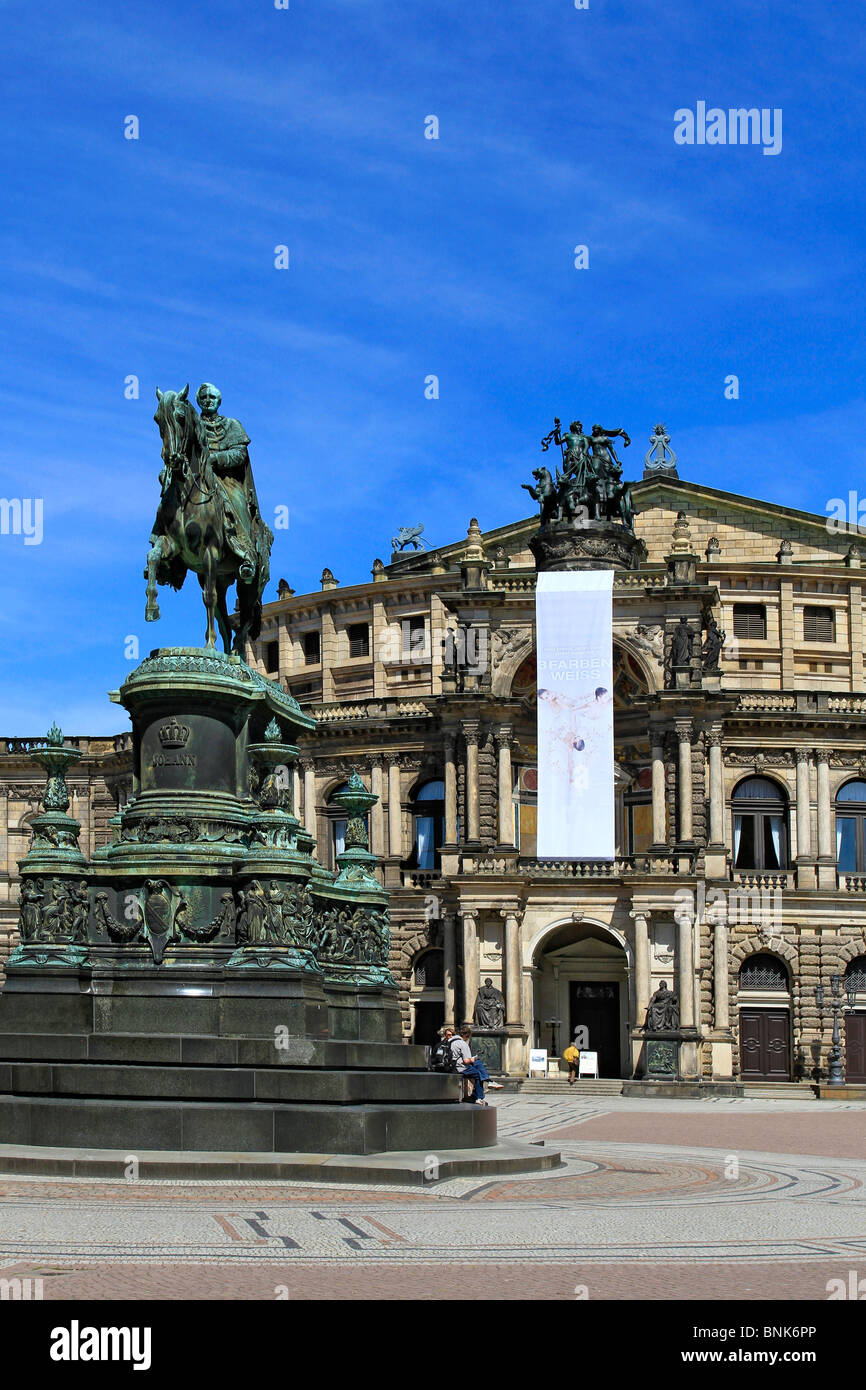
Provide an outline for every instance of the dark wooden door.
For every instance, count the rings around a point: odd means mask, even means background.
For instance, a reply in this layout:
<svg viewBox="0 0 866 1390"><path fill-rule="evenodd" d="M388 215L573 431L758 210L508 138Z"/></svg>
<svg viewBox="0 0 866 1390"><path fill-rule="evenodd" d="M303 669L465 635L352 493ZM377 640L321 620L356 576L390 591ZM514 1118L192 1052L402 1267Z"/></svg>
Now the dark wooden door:
<svg viewBox="0 0 866 1390"><path fill-rule="evenodd" d="M572 981L570 985L570 1040L574 1038L575 1029L583 1025L588 1031L588 1041L580 1050L598 1052L599 1077L621 1077L619 981Z"/></svg>
<svg viewBox="0 0 866 1390"><path fill-rule="evenodd" d="M790 1081L790 1018L788 1009L753 1009L741 1008L739 1013L740 1025L740 1073L743 1080Z"/></svg>
<svg viewBox="0 0 866 1390"><path fill-rule="evenodd" d="M847 1014L845 1021L846 1057L845 1077L848 1082L857 1083L866 1083L866 1013Z"/></svg>

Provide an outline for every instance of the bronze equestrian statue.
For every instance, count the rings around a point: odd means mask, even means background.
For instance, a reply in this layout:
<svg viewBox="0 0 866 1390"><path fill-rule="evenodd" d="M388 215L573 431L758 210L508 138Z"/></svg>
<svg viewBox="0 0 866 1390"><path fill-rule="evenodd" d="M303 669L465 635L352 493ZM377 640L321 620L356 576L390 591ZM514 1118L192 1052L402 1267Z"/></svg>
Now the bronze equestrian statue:
<svg viewBox="0 0 866 1390"><path fill-rule="evenodd" d="M248 455L249 440L239 422L219 415L220 393L207 382L197 391L201 417L188 399L188 384L179 392L157 390L158 406L154 417L162 439L161 495L153 528L145 576L147 580L146 621L158 621L157 584L180 589L189 570L198 575L207 614L206 647L215 647L217 625L226 651L244 652L247 641L256 639L261 631L262 594L269 578L269 560L273 534L261 516ZM235 582L237 586L237 614L232 620L227 613L226 590Z"/></svg>

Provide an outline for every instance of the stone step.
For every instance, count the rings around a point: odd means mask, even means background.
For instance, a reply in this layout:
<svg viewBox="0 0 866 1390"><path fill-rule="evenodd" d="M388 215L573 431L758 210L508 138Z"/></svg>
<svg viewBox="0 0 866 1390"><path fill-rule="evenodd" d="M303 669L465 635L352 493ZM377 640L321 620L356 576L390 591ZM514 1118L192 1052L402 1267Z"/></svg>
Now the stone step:
<svg viewBox="0 0 866 1390"><path fill-rule="evenodd" d="M745 1081L740 1083L742 1090L742 1095L747 1098L766 1099L796 1098L809 1100L816 1098L814 1082L761 1082Z"/></svg>
<svg viewBox="0 0 866 1390"><path fill-rule="evenodd" d="M231 1153L140 1150L137 1155L136 1181L161 1180L295 1181L416 1186L431 1190L441 1181L463 1176L492 1179L507 1174L549 1171L563 1166L559 1150L552 1146L503 1140L482 1148L375 1152L364 1155L321 1153ZM0 1173L129 1180L130 1154L123 1149L52 1148L2 1144L0 1148Z"/></svg>
<svg viewBox="0 0 866 1390"><path fill-rule="evenodd" d="M139 1099L233 1102L270 1102L318 1105L403 1104L445 1103L459 1101L460 1085L457 1075L427 1071L385 1070L325 1070L321 1068L283 1068L141 1065L118 1065L90 1062L0 1061L0 1089L12 1095L96 1098L133 1101Z"/></svg>
<svg viewBox="0 0 866 1390"><path fill-rule="evenodd" d="M445 1149L473 1149L497 1144L496 1108L457 1103L337 1105L247 1101L216 1101L176 1099L92 1098L0 1095L0 1132L6 1142L19 1146L71 1146L89 1149L121 1148L135 1156L146 1150L230 1152L235 1156L246 1153L367 1154L422 1148L433 1156Z"/></svg>
<svg viewBox="0 0 866 1390"><path fill-rule="evenodd" d="M5 1061L72 1062L197 1067L202 1066L276 1068L295 1067L373 1070L425 1070L428 1051L423 1047L400 1043L309 1038L294 1035L236 1036L166 1034L161 1036L112 1032L35 1032L17 1033L0 1031L0 1064Z"/></svg>
<svg viewBox="0 0 866 1390"><path fill-rule="evenodd" d="M520 1084L520 1095L536 1094L541 1095L584 1095L613 1096L622 1094L623 1081L612 1078L583 1078L569 1086L567 1078L528 1078Z"/></svg>

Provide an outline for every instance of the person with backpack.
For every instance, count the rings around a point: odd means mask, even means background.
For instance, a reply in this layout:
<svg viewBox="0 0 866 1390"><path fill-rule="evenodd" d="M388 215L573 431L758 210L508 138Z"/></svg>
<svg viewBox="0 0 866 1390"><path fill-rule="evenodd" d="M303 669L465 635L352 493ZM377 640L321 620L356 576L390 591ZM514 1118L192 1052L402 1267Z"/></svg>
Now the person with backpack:
<svg viewBox="0 0 866 1390"><path fill-rule="evenodd" d="M431 1070L450 1073L456 1071L456 1059L452 1051L451 1044L455 1034L455 1029L449 1025L445 1025L440 1031L440 1040L432 1050L430 1060Z"/></svg>
<svg viewBox="0 0 866 1390"><path fill-rule="evenodd" d="M484 1098L484 1082L492 1089L503 1089L502 1085L491 1080L484 1064L479 1057L472 1055L468 1044L471 1037L471 1029L468 1025L461 1028L459 1037L451 1035L450 1044L456 1063L456 1071L462 1078L474 1081L474 1094L467 1102L488 1105Z"/></svg>

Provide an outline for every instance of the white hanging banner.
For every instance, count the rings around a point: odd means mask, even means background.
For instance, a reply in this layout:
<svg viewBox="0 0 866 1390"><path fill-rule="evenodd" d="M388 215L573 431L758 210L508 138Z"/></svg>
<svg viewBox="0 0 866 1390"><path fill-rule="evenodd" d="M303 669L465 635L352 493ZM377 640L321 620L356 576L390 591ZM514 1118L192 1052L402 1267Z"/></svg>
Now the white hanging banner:
<svg viewBox="0 0 866 1390"><path fill-rule="evenodd" d="M545 572L538 574L536 593L538 719L538 816L537 853L539 858L613 860L615 851L612 636L612 570L570 572Z"/></svg>

